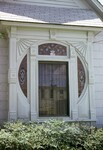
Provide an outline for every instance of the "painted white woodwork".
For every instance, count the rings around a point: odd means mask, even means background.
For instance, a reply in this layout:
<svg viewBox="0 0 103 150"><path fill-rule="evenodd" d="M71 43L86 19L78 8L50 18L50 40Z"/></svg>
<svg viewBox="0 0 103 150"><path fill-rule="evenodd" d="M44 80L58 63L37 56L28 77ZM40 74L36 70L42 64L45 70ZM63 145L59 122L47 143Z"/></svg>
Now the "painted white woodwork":
<svg viewBox="0 0 103 150"><path fill-rule="evenodd" d="M11 30L9 34L9 70L8 74L9 90L9 109L8 116L9 120L16 120L17 118L17 86L16 84L17 80L17 76L16 71L17 73L16 66L17 68L16 63L16 29L15 27L11 27Z"/></svg>
<svg viewBox="0 0 103 150"><path fill-rule="evenodd" d="M36 65L37 67L35 68L36 70L35 69L36 79L35 85L36 89L35 88L36 92L35 91L36 98L36 104L37 108L36 106L37 110L36 108L37 113L37 117L36 120L38 119L39 121L43 121L47 119L51 119L52 118L53 120L53 117L39 117L39 106L38 108L39 104L39 98L37 93L39 92L38 89L38 85L39 87L38 82L39 81L38 74L38 68L39 66L38 65L39 61L48 61L46 62L51 61L57 61L68 62L68 71L69 73L69 66L70 52L70 46L65 43L61 41L49 40L48 38L48 41L41 41L37 43L36 48L37 46L36 51L37 58ZM52 43L61 44L67 47L67 56L49 56L37 55L38 53L38 46L42 44L45 43L43 44L48 43ZM55 115L55 118L60 118L64 120L68 120L67 121L71 119L71 114L70 110L69 109L70 115L70 116L66 117L56 117ZM71 106L71 104L70 99L68 99L68 100ZM69 74L68 73L68 78L69 78ZM31 79L32 85L33 83ZM70 92L69 90L68 92Z"/></svg>
<svg viewBox="0 0 103 150"><path fill-rule="evenodd" d="M100 47L102 43L103 45L103 31L101 32L95 36L94 44L95 43L100 44ZM97 46L96 44L95 46ZM96 50L96 49L95 48L95 50Z"/></svg>
<svg viewBox="0 0 103 150"><path fill-rule="evenodd" d="M0 38L0 123L4 121L7 121L8 117L8 43L7 39Z"/></svg>
<svg viewBox="0 0 103 150"><path fill-rule="evenodd" d="M29 120L30 116L30 105L29 96L29 92L28 93L27 92L27 96L26 98L22 91L20 85L18 81L17 83L17 115L18 119L20 119ZM23 52L22 56L21 54L18 60L17 58L17 79L18 77L18 73L21 62L27 53L27 57L30 57L28 56L29 50L27 46L27 49ZM28 84L28 91L30 90L29 89L29 76L27 80ZM28 68L27 73L28 75L29 70ZM17 53L18 51L18 46L17 47ZM18 59L18 54L17 57ZM18 44L18 42L16 43ZM29 66L28 67L29 69Z"/></svg>
<svg viewBox="0 0 103 150"><path fill-rule="evenodd" d="M18 97L17 104L17 117L18 119L29 120L30 118L29 117L30 111L29 113L30 109L29 111L30 107L29 109L30 105L27 100L27 98L23 95L22 91L20 94L20 90L18 96L17 99Z"/></svg>
<svg viewBox="0 0 103 150"><path fill-rule="evenodd" d="M93 32L88 32L88 46L87 50L88 60L88 64L89 78L89 82L88 80L89 84L88 82L89 86L89 96L90 110L89 109L90 113L90 118L95 120L96 119L96 115L95 100L95 96L94 81L94 76L93 61L93 44L92 44L94 39L94 35Z"/></svg>
<svg viewBox="0 0 103 150"><path fill-rule="evenodd" d="M50 39L52 40L56 40L56 30L52 30L54 29L50 30Z"/></svg>
<svg viewBox="0 0 103 150"><path fill-rule="evenodd" d="M56 35L56 38L55 39L59 40L63 40L67 41L67 39L70 43L70 41L74 42L72 41L78 41L82 40L83 43L85 41L86 43L87 34L86 36L86 31L81 31L80 28L75 30L70 28L70 26L67 30L64 26L64 29L63 30L58 28L60 27L58 26L53 29L54 26L49 26L51 27L47 26L46 28L43 28L43 24L42 26L34 28L32 26L31 28L25 27L26 28L22 27L17 27L18 30L17 35L18 38L26 40L26 39L35 40L48 40L48 39L50 36L50 31L55 31ZM50 28L52 29L49 29Z"/></svg>
<svg viewBox="0 0 103 150"><path fill-rule="evenodd" d="M18 88L18 98L19 96L18 104L19 118L31 118L32 121L37 119L44 120L48 118L44 118L39 117L38 102L38 73L38 61L42 60L47 61L68 61L69 63L69 84L70 104L70 117L66 117L62 119L67 120L82 120L82 119L86 120L90 119L89 108L90 107L88 91L89 91L87 87L88 81L87 83L88 78L87 71L87 60L88 62L87 51L88 46L87 43L87 32L81 31L65 30L55 29L57 30L51 29L44 29L36 28L38 29L28 28L18 28L17 31L17 59L18 69L24 56L27 54L29 55L29 59L28 64L29 62L29 68L28 72L30 73L29 79L30 83L28 83L29 87L28 96L26 99L21 90L19 85ZM64 57L58 56L54 57L42 56L38 56L37 54L38 49L38 45L42 44L47 42L52 43L52 42L57 43L59 43L63 45L69 46L70 48L68 52L68 57ZM86 85L82 94L80 98L78 100L78 91L77 70L77 56L79 56L82 60L86 73ZM22 108L24 108L24 112L23 113ZM29 104L30 101L30 106Z"/></svg>
<svg viewBox="0 0 103 150"><path fill-rule="evenodd" d="M25 52L23 51L27 51L27 50L34 42L39 41L43 39L44 41L49 39L54 41L54 37L52 37L52 39L51 38L51 31L54 32L55 32L55 40L58 41L64 41L68 43L69 44L73 45L76 49L76 50L78 49L79 54L83 56L84 58L86 54L87 45L86 42L86 32L73 31L69 30L68 31L64 30L60 30L56 29L58 30L41 29L34 29L22 28L18 28L18 32L17 34L18 38L17 45L17 59L19 59L19 57Z"/></svg>
<svg viewBox="0 0 103 150"><path fill-rule="evenodd" d="M37 108L38 110L37 105L37 98L38 100L37 96L38 98L37 90L38 86L36 86L36 83L38 79L37 77L36 79L37 75L36 77L37 68L37 64L38 66L36 58L37 59L36 57L37 55L37 52L38 48L36 44L34 45L30 48L30 113L31 121L35 121L37 118L38 113L37 115Z"/></svg>
<svg viewBox="0 0 103 150"><path fill-rule="evenodd" d="M103 125L103 32L102 32L96 36L94 41L93 50L93 58L94 66L93 64L94 69L95 85L95 93L96 109L96 115L97 121L96 123L98 127L102 127Z"/></svg>
<svg viewBox="0 0 103 150"><path fill-rule="evenodd" d="M88 88L87 88L84 94L80 100L78 104L78 111L79 119L83 121L84 120L85 120L89 119L90 115L89 114L89 101L88 96L89 98L88 92Z"/></svg>
<svg viewBox="0 0 103 150"><path fill-rule="evenodd" d="M70 49L70 67L69 72L70 70L69 74L70 78L69 76L69 81L70 95L71 109L71 115L73 120L78 120L79 119L78 116L78 103L77 105L78 97L78 88L77 81L78 83L77 74L77 58L76 53L74 47L71 46Z"/></svg>
<svg viewBox="0 0 103 150"><path fill-rule="evenodd" d="M84 67L86 76L85 82L85 86L83 91L81 95L78 99L78 111L79 119L83 121L84 120L90 119L89 109L90 105L89 101L89 97L88 82L88 61L87 57L88 59L87 54L87 42L85 43L80 45L84 45L85 44L85 46L82 46L85 48L80 48L80 46L77 46L76 51L79 55L77 56L81 58L81 61Z"/></svg>
<svg viewBox="0 0 103 150"><path fill-rule="evenodd" d="M30 39L18 39L17 44L17 60L20 59L20 55L22 57L23 54L28 51L31 45L35 42L36 42L36 40Z"/></svg>
<svg viewBox="0 0 103 150"><path fill-rule="evenodd" d="M75 50L77 53L80 58L81 56L81 60L85 67L87 66L87 42L85 41L68 41L67 43L71 45L71 46L75 48ZM85 72L86 70L88 68L85 68Z"/></svg>

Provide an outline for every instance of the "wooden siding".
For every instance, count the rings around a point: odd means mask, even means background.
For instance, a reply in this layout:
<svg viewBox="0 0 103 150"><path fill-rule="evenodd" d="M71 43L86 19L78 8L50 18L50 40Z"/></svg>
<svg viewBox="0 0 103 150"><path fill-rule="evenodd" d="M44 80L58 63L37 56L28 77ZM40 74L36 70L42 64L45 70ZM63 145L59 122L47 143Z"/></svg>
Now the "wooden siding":
<svg viewBox="0 0 103 150"><path fill-rule="evenodd" d="M7 118L8 114L8 83L7 79L8 65L8 50L7 41L3 39L0 39L0 123L3 121L7 120L8 116Z"/></svg>
<svg viewBox="0 0 103 150"><path fill-rule="evenodd" d="M96 109L97 125L99 127L103 127L103 42L102 37L103 37L101 33L100 35L96 37L94 45L94 50L93 57L94 63L94 67L95 83L95 93Z"/></svg>

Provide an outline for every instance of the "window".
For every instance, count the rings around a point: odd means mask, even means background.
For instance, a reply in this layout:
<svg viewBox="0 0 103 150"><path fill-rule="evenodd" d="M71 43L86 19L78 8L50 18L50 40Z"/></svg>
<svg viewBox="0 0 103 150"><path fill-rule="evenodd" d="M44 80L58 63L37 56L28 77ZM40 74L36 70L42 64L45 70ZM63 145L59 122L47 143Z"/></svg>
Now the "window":
<svg viewBox="0 0 103 150"><path fill-rule="evenodd" d="M79 56L75 55L75 58L72 58L78 61L77 62L71 61L73 59L68 57L69 55L68 56L69 47L67 50L67 47L60 44L50 43L46 43L38 46L38 55L33 55L34 59L31 59L29 65L27 65L27 55L25 56L21 62L18 72L18 78L20 87L26 98L27 96L27 70L28 72L30 85L31 92L28 96L28 98L30 94L30 99L32 96L32 102L33 104L32 109L36 110L38 117L66 117L70 116L70 101L72 102L73 97L73 93L78 98L76 99L80 98L84 90L86 81L86 75L84 65ZM78 84L78 97L77 94L77 84L74 83L77 82ZM76 70L76 74L74 75L75 71L75 67L79 70ZM27 66L30 66L30 69L27 69ZM77 79L73 81L74 76ZM75 89L74 93L72 91ZM69 85L72 84L73 86ZM75 93L76 90L76 94Z"/></svg>
<svg viewBox="0 0 103 150"><path fill-rule="evenodd" d="M68 108L68 101L69 103L68 96L68 64L65 62L39 62L39 116L67 116L69 115Z"/></svg>

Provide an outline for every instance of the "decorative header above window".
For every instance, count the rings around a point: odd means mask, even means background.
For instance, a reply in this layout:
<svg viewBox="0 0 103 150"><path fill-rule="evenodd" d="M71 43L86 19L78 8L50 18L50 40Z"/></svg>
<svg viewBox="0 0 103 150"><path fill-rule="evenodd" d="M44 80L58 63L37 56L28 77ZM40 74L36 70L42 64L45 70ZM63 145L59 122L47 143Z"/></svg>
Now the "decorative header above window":
<svg viewBox="0 0 103 150"><path fill-rule="evenodd" d="M56 56L54 55L59 56L67 56L67 48L64 46L59 44L51 43L48 43L40 45L39 46L38 54L41 55L47 55Z"/></svg>

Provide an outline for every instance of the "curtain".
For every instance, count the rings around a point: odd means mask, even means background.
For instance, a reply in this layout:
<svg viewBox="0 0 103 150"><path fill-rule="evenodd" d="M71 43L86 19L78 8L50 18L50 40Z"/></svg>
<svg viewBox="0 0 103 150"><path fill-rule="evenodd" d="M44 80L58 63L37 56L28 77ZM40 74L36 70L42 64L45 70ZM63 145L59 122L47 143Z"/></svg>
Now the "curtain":
<svg viewBox="0 0 103 150"><path fill-rule="evenodd" d="M67 63L53 62L39 62L39 115L42 116L67 116L68 114L68 84L67 78L68 80L68 74Z"/></svg>

